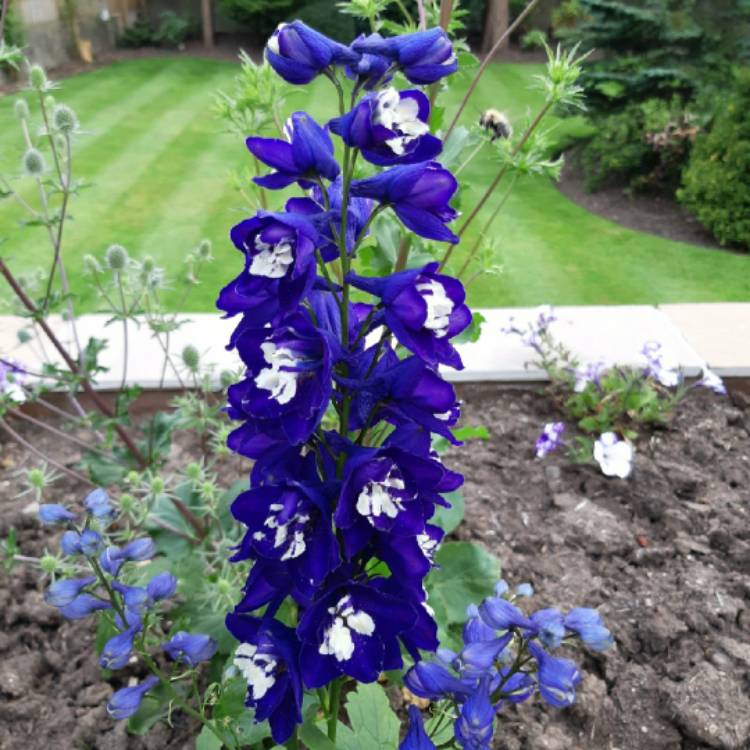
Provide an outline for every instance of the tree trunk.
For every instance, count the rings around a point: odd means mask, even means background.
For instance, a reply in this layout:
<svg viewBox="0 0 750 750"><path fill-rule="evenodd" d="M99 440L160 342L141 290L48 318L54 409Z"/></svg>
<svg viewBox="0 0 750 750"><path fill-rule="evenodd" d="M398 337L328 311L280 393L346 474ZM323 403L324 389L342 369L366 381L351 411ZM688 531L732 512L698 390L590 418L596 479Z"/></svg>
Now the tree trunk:
<svg viewBox="0 0 750 750"><path fill-rule="evenodd" d="M497 41L509 27L509 0L488 0L487 5L481 51L485 54L489 52ZM507 47L507 40L501 47L501 49Z"/></svg>
<svg viewBox="0 0 750 750"><path fill-rule="evenodd" d="M214 44L214 38L211 0L201 0L202 25L204 46L208 48L213 48Z"/></svg>

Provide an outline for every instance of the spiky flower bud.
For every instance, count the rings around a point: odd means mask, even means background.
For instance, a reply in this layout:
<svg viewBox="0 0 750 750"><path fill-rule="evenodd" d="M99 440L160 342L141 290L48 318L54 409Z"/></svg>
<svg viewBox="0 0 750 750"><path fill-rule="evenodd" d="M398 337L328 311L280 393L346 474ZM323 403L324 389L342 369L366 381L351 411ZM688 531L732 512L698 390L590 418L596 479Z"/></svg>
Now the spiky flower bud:
<svg viewBox="0 0 750 750"><path fill-rule="evenodd" d="M64 134L69 135L78 129L78 122L76 114L71 108L63 104L59 104L54 107L52 114L52 121L54 128Z"/></svg>
<svg viewBox="0 0 750 750"><path fill-rule="evenodd" d="M47 480L44 473L41 469L33 468L26 472L26 480L30 486L36 489L42 489L46 486Z"/></svg>
<svg viewBox="0 0 750 750"><path fill-rule="evenodd" d="M155 267L155 261L150 255L146 255L141 262L141 267L143 272L147 274L151 273Z"/></svg>
<svg viewBox="0 0 750 750"><path fill-rule="evenodd" d="M128 262L129 257L125 248L120 245L114 244L107 249L105 257L108 268L113 271L120 271L124 270Z"/></svg>
<svg viewBox="0 0 750 750"><path fill-rule="evenodd" d="M102 268L97 258L90 254L88 254L83 257L82 261L85 274L86 273L92 275L97 275L102 272Z"/></svg>
<svg viewBox="0 0 750 750"><path fill-rule="evenodd" d="M22 99L17 99L14 105L14 109L16 117L20 120L26 120L29 118L30 114L28 105L26 101Z"/></svg>
<svg viewBox="0 0 750 750"><path fill-rule="evenodd" d="M132 513L136 509L137 505L136 498L132 495L128 493L123 493L120 497L119 502L119 506L122 512L127 513Z"/></svg>
<svg viewBox="0 0 750 750"><path fill-rule="evenodd" d="M236 377L234 373L228 370L223 370L220 374L219 378L220 384L222 388L226 388L233 384L236 380Z"/></svg>
<svg viewBox="0 0 750 750"><path fill-rule="evenodd" d="M181 356L185 366L191 373L197 373L200 366L200 355L196 347L192 345L188 345L183 348Z"/></svg>
<svg viewBox="0 0 750 750"><path fill-rule="evenodd" d="M31 87L39 91L43 91L47 88L48 80L44 69L39 65L32 65L29 70L29 82Z"/></svg>
<svg viewBox="0 0 750 750"><path fill-rule="evenodd" d="M232 591L233 587L231 582L224 578L219 578L216 583L217 591L222 595L229 595Z"/></svg>
<svg viewBox="0 0 750 750"><path fill-rule="evenodd" d="M38 176L44 173L46 169L46 165L43 155L37 150L33 148L29 148L23 156L22 165L24 173L30 176Z"/></svg>
<svg viewBox="0 0 750 750"><path fill-rule="evenodd" d="M149 485L150 492L154 495L160 494L164 491L165 483L162 477L158 475L156 475L151 478Z"/></svg>
<svg viewBox="0 0 750 750"><path fill-rule="evenodd" d="M51 575L57 572L59 565L59 560L48 553L45 553L39 560L39 564L42 571L47 574Z"/></svg>
<svg viewBox="0 0 750 750"><path fill-rule="evenodd" d="M193 481L196 482L200 480L202 476L202 468L200 464L196 462L191 462L186 468L186 476Z"/></svg>
<svg viewBox="0 0 750 750"><path fill-rule="evenodd" d="M197 250L198 255L200 259L204 261L208 261L212 260L212 245L211 241L207 239L203 239L199 244Z"/></svg>
<svg viewBox="0 0 750 750"><path fill-rule="evenodd" d="M140 483L141 476L136 470L132 470L128 472L125 478L126 483L130 485L135 485Z"/></svg>

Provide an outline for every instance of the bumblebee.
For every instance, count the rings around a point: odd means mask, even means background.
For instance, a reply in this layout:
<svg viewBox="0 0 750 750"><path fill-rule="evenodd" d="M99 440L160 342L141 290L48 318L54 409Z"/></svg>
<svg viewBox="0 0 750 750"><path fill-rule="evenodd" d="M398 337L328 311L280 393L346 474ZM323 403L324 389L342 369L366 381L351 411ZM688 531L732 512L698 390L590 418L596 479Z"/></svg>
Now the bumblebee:
<svg viewBox="0 0 750 750"><path fill-rule="evenodd" d="M484 129L491 133L491 140L504 139L510 138L513 132L512 127L507 117L502 113L494 109L489 109L482 113L478 124Z"/></svg>

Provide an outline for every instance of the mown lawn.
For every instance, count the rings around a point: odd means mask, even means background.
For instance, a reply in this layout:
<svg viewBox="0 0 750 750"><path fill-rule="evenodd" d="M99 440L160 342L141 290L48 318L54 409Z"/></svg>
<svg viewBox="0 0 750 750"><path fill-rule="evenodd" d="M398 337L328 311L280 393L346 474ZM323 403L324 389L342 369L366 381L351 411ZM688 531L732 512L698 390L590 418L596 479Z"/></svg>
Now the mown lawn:
<svg viewBox="0 0 750 750"><path fill-rule="evenodd" d="M227 239L228 229L244 214L243 202L230 180L230 171L249 159L242 143L224 134L211 109L214 91L229 87L238 67L228 62L176 57L122 62L68 79L57 96L75 109L85 129L77 144L77 173L92 183L73 203L73 220L66 229L65 256L81 311L96 309L96 298L87 285L78 283L84 253L102 254L107 245L117 241L138 257L149 254L181 278L185 254L204 236L213 241L216 260L184 305L192 311L212 310L217 288L239 269L239 258ZM477 306L556 304L643 303L750 299L750 257L690 246L625 229L593 215L569 201L547 181L530 179L519 183L496 226L498 257L505 273L481 278L470 287L470 302ZM503 110L519 121L531 114L540 94L527 90L537 65L499 64L491 68L466 111L467 122L489 105ZM42 263L46 269L50 259L41 228L21 229L19 208L10 199L0 203L0 238L6 238L1 250L14 269L27 270ZM6 173L19 170L14 161L21 139L13 117L14 95L0 99L0 168ZM481 153L467 170L472 186L461 202L465 213L497 170L490 153ZM307 109L322 119L331 113L326 110L326 81L294 92L289 109ZM166 295L171 305L183 304L185 285L179 281ZM456 265L463 261L460 247L454 254ZM471 231L464 242L468 249L472 243Z"/></svg>

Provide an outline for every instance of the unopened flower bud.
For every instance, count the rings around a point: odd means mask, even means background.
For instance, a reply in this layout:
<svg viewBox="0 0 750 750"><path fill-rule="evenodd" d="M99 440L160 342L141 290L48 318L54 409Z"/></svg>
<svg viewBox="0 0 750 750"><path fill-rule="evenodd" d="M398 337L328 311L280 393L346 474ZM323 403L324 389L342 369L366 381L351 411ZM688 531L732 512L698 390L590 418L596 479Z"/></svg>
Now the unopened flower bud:
<svg viewBox="0 0 750 750"><path fill-rule="evenodd" d="M97 275L102 272L102 268L98 260L91 254L88 254L83 257L82 261L84 270L84 272L93 275Z"/></svg>
<svg viewBox="0 0 750 750"><path fill-rule="evenodd" d="M30 176L39 176L45 171L46 167L44 157L38 150L31 148L23 155L22 165L24 173Z"/></svg>
<svg viewBox="0 0 750 750"><path fill-rule="evenodd" d="M126 249L120 245L114 244L107 249L105 258L108 267L114 271L121 271L125 269L129 258Z"/></svg>
<svg viewBox="0 0 750 750"><path fill-rule="evenodd" d="M152 257L147 255L143 259L141 263L141 267L144 273L151 273L155 267L155 263Z"/></svg>
<svg viewBox="0 0 750 750"><path fill-rule="evenodd" d="M126 476L126 482L131 485L135 485L139 483L140 479L140 475L136 470L131 470Z"/></svg>
<svg viewBox="0 0 750 750"><path fill-rule="evenodd" d="M223 370L220 374L219 378L220 382L222 388L227 388L235 382L236 378L233 372L227 370Z"/></svg>
<svg viewBox="0 0 750 750"><path fill-rule="evenodd" d="M186 345L182 351L182 360L186 368L195 374L199 369L200 363L200 355L196 347L192 345Z"/></svg>
<svg viewBox="0 0 750 750"><path fill-rule="evenodd" d="M200 464L196 462L191 462L186 468L186 476L193 481L199 481L202 475L202 468Z"/></svg>
<svg viewBox="0 0 750 750"><path fill-rule="evenodd" d="M216 585L218 592L222 595L229 595L232 591L233 587L230 581L223 578L219 578Z"/></svg>
<svg viewBox="0 0 750 750"><path fill-rule="evenodd" d="M203 239L199 244L197 250L198 255L201 260L207 261L212 260L212 245L211 241L207 239Z"/></svg>
<svg viewBox="0 0 750 750"><path fill-rule="evenodd" d="M26 480L30 486L36 489L43 489L46 484L46 479L44 473L41 469L34 468L26 471Z"/></svg>
<svg viewBox="0 0 750 750"><path fill-rule="evenodd" d="M39 65L32 65L29 70L29 82L31 87L39 91L42 91L46 89L48 82L46 74L43 68Z"/></svg>
<svg viewBox="0 0 750 750"><path fill-rule="evenodd" d="M159 476L153 476L150 481L149 487L152 494L156 495L161 493L164 491L165 485L164 480Z"/></svg>
<svg viewBox="0 0 750 750"><path fill-rule="evenodd" d="M72 133L78 129L78 120L73 110L65 104L59 104L54 107L52 115L52 122L54 127L62 133L68 135Z"/></svg>
<svg viewBox="0 0 750 750"><path fill-rule="evenodd" d="M52 111L56 104L55 100L53 96L50 95L44 98L44 106L47 111Z"/></svg>
<svg viewBox="0 0 750 750"><path fill-rule="evenodd" d="M48 575L52 575L58 571L59 563L58 557L45 553L39 560L39 564L42 571Z"/></svg>
<svg viewBox="0 0 750 750"><path fill-rule="evenodd" d="M119 506L122 512L126 513L130 513L134 511L137 506L137 502L134 496L128 493L123 493L119 499Z"/></svg>
<svg viewBox="0 0 750 750"><path fill-rule="evenodd" d="M22 99L17 99L14 105L14 109L16 117L20 120L26 120L29 118L30 114L28 105L26 101Z"/></svg>

